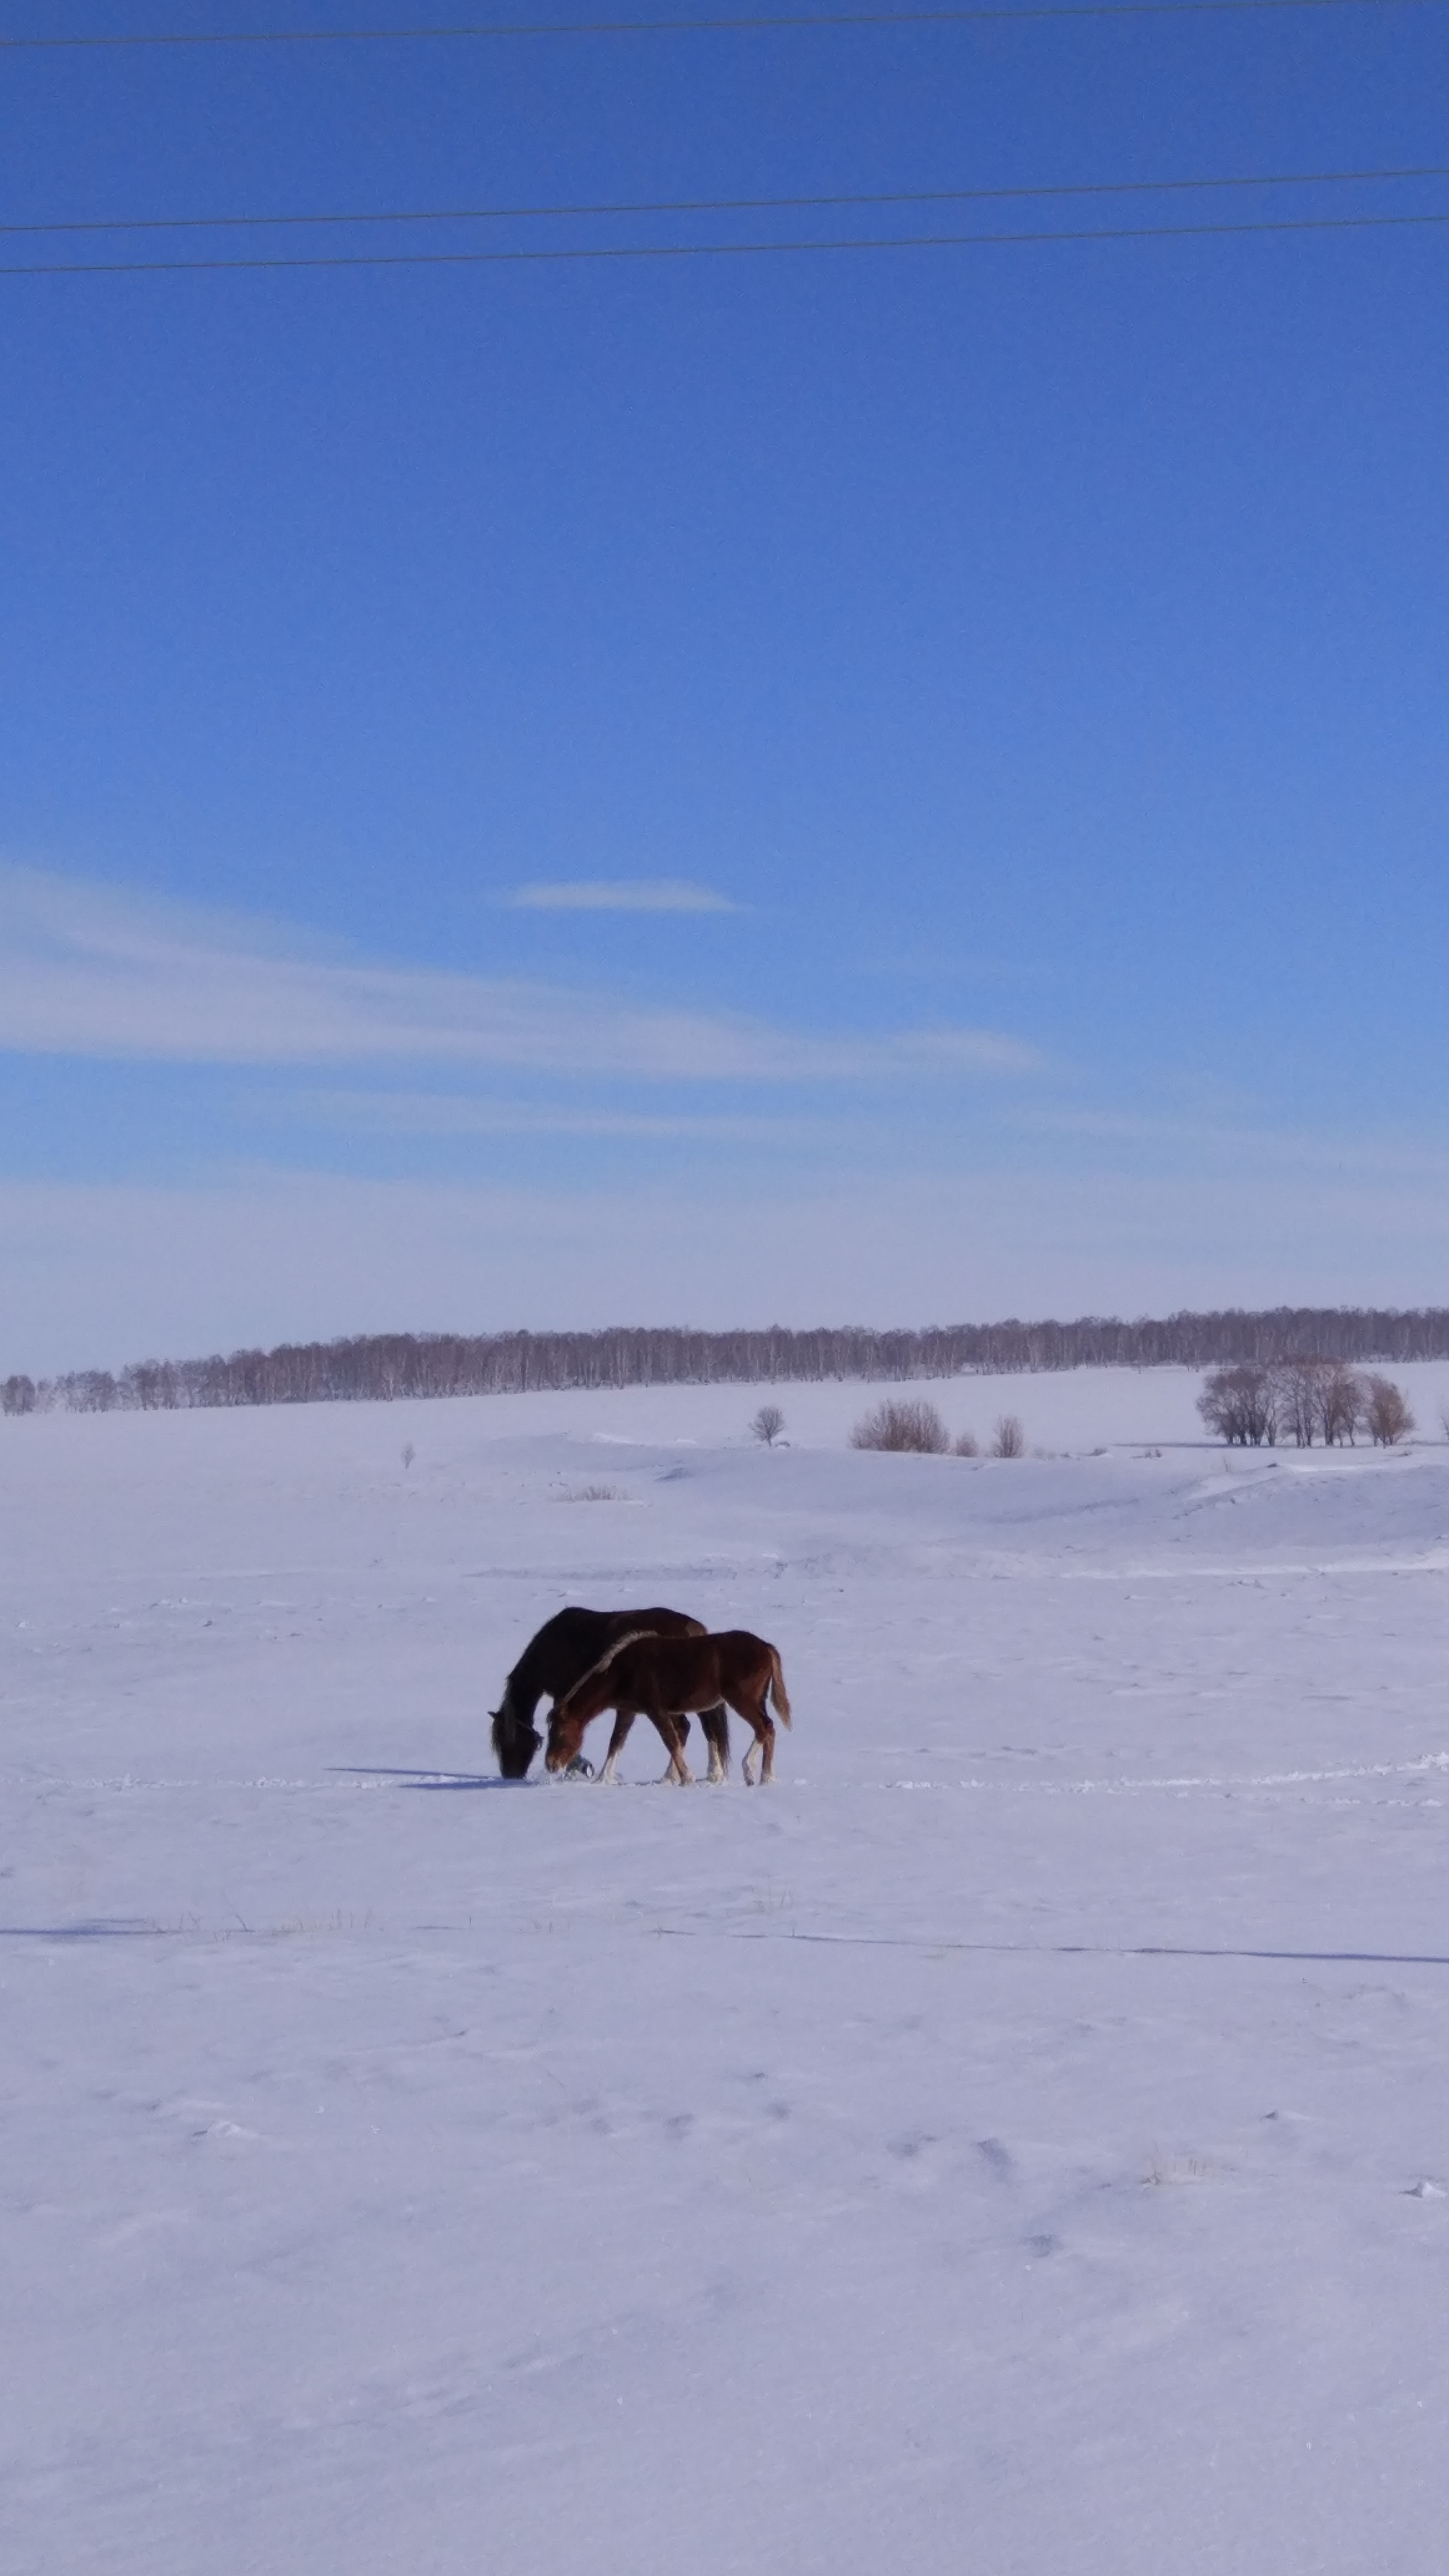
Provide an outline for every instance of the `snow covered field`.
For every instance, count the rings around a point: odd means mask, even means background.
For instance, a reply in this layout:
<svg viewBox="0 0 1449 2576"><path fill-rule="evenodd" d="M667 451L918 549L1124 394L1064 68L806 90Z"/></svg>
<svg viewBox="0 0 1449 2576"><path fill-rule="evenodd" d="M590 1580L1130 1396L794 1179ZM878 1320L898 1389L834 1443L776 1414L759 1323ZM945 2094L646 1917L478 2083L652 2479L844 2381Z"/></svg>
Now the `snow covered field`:
<svg viewBox="0 0 1449 2576"><path fill-rule="evenodd" d="M1404 1455L1224 1453L1199 1442L1193 1375L1092 1373L928 1389L954 1429L1017 1410L1044 1456L1003 1463L854 1454L843 1443L871 1388L710 1389L224 1414L32 1418L0 1424L5 1833L0 1859L5 2404L0 2562L18 2576L934 2576L1430 2576L1449 2552L1449 1455L1438 1424L1449 1370L1402 1370L1426 1444ZM670 1602L779 1645L796 1713L771 1793L497 1782L485 1714L526 1636L563 1600ZM767 1454L744 1428L773 1392L793 1445ZM657 1738L636 1727L625 1766L638 1784L661 1767Z"/></svg>

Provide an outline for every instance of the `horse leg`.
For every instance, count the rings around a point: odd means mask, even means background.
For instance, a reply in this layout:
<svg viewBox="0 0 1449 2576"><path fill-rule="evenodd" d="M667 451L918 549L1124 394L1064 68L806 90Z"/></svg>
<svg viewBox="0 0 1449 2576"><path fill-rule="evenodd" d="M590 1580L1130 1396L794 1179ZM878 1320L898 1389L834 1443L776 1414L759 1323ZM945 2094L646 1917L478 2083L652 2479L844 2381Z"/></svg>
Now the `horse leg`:
<svg viewBox="0 0 1449 2576"><path fill-rule="evenodd" d="M674 1782L681 1786L693 1785L694 1777L684 1756L684 1735L677 1716L656 1703L647 1710L669 1754L669 1765L660 1784Z"/></svg>
<svg viewBox="0 0 1449 2576"><path fill-rule="evenodd" d="M742 1767L746 1785L764 1784L772 1780L775 1730L761 1690L753 1701L743 1692L737 1697L731 1696L729 1703L753 1730L755 1740L745 1754ZM751 1774L751 1760L760 1755L760 1762L754 1779Z"/></svg>
<svg viewBox="0 0 1449 2576"><path fill-rule="evenodd" d="M729 1743L727 1710L723 1702L699 1713L700 1726L709 1750L708 1781L712 1784L727 1780L729 1768Z"/></svg>
<svg viewBox="0 0 1449 2576"><path fill-rule="evenodd" d="M684 1781L692 1781L692 1776L683 1760L683 1747L688 1725L687 1718L667 1718L663 1723L650 1712L671 1756L670 1768L664 1776L665 1781L676 1779L676 1761L682 1770ZM616 1782L616 1765L627 1741L638 1710L622 1709L617 1712L606 1760L598 1779L598 1786Z"/></svg>
<svg viewBox="0 0 1449 2576"><path fill-rule="evenodd" d="M694 1785L695 1776L685 1756L685 1739L687 1728L687 1717L682 1719L672 1712L668 1720L675 1730L675 1745L673 1761L674 1778L678 1786Z"/></svg>
<svg viewBox="0 0 1449 2576"><path fill-rule="evenodd" d="M614 1726L605 1763L599 1776L598 1785L614 1784L616 1776L616 1762L627 1741L634 1719L635 1711L620 1709L616 1713Z"/></svg>

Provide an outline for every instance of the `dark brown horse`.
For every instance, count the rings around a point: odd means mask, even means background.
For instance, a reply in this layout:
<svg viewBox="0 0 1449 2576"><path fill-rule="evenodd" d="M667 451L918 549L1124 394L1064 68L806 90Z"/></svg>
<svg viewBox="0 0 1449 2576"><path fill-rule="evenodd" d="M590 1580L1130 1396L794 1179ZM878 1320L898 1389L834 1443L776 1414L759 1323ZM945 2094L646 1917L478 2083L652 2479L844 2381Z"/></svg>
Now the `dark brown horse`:
<svg viewBox="0 0 1449 2576"><path fill-rule="evenodd" d="M747 1631L730 1631L712 1635L632 1634L610 1647L593 1668L556 1702L549 1724L546 1766L552 1775L568 1769L578 1756L586 1726L605 1709L615 1709L618 1723L600 1781L611 1781L622 1734L638 1713L650 1718L671 1750L670 1777L685 1786L693 1777L683 1756L686 1712L712 1710L721 1700L746 1720L756 1737L742 1763L746 1785L752 1785L750 1763L759 1750L762 1782L772 1779L775 1728L767 1708L767 1697L787 1728L792 1717L777 1649Z"/></svg>
<svg viewBox="0 0 1449 2576"><path fill-rule="evenodd" d="M557 1701L623 1637L643 1634L676 1637L700 1637L706 1633L703 1622L666 1608L603 1612L569 1606L555 1615L536 1633L507 1677L500 1705L492 1715L492 1743L504 1779L523 1779L543 1739L532 1724L539 1700L545 1695ZM720 1704L700 1711L701 1726L710 1748L710 1777L723 1776L729 1760L728 1717ZM666 1732L665 1742L673 1757L673 1740Z"/></svg>

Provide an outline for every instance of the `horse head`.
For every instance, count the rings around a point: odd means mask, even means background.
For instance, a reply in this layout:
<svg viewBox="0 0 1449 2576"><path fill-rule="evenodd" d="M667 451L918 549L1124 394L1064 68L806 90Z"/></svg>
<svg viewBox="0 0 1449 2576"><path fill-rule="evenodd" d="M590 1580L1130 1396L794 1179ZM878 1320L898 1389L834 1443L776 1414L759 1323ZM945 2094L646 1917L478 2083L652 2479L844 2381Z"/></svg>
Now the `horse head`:
<svg viewBox="0 0 1449 2576"><path fill-rule="evenodd" d="M530 1721L516 1708L511 1682L506 1687L498 1709L490 1713L492 1743L504 1779L524 1779L542 1740Z"/></svg>

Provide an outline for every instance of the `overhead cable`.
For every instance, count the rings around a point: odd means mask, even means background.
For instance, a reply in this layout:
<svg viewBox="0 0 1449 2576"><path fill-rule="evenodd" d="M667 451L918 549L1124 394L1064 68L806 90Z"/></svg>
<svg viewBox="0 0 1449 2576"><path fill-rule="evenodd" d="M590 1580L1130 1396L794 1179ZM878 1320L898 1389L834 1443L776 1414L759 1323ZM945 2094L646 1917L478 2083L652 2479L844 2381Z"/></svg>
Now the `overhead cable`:
<svg viewBox="0 0 1449 2576"><path fill-rule="evenodd" d="M407 27L271 29L258 31L103 33L38 36L0 35L0 51L39 51L390 43L556 37L939 26L991 22L1223 15L1329 9L1439 6L1443 0L1082 0L1078 6L1029 1L1029 5L892 11L845 11L616 20L524 21Z"/></svg>
<svg viewBox="0 0 1449 2576"><path fill-rule="evenodd" d="M1032 200L1085 197L1398 183L1449 178L1449 164L1389 168L928 190L666 200L638 200L485 207L173 217L67 219L0 223L0 236L14 235L376 226L597 218L645 215L799 210Z"/></svg>
<svg viewBox="0 0 1449 2576"><path fill-rule="evenodd" d="M1203 238L1272 234L1298 234L1441 226L1449 222L1449 212L1268 219L1194 224L693 244L634 244L462 251L251 256L224 259L22 263L0 265L0 276L195 274L229 271L326 270L636 261L673 261L809 254Z"/></svg>

